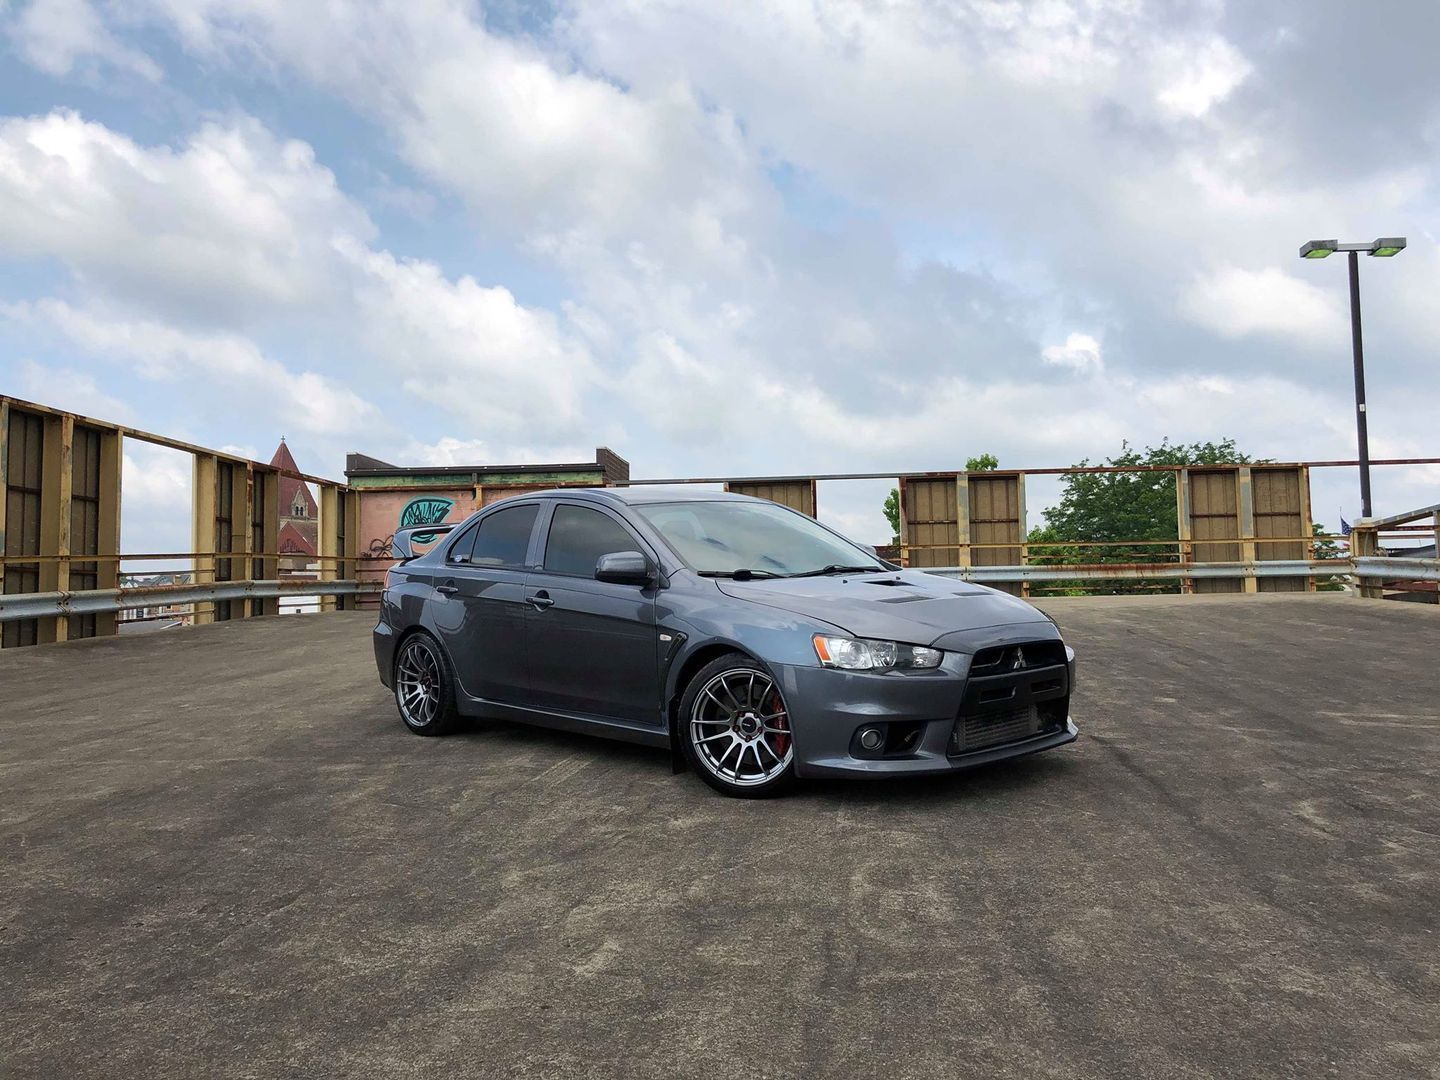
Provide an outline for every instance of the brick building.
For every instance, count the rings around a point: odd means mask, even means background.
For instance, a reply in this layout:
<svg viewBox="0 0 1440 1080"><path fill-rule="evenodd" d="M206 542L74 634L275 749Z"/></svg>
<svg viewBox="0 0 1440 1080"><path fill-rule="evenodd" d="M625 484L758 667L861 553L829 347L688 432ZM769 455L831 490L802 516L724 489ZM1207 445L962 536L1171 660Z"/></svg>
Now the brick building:
<svg viewBox="0 0 1440 1080"><path fill-rule="evenodd" d="M305 569L317 553L318 529L318 506L307 484L293 477L281 475L278 482L279 516L278 549L281 554L297 557L282 561L282 567L289 569ZM283 437L269 464L295 472L300 471Z"/></svg>

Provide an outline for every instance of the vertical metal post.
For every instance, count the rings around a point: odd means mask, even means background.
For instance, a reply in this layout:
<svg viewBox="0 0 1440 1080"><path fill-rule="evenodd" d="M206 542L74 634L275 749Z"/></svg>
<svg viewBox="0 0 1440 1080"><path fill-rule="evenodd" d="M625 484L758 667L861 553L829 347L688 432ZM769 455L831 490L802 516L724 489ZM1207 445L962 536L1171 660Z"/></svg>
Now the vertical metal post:
<svg viewBox="0 0 1440 1080"><path fill-rule="evenodd" d="M1193 563L1190 482L1189 470L1183 468L1175 475L1177 507L1177 561L1183 566ZM1194 594L1194 579L1186 577L1181 580L1181 594Z"/></svg>
<svg viewBox="0 0 1440 1080"><path fill-rule="evenodd" d="M1300 504L1301 534L1306 539L1299 556L1307 561L1315 560L1314 528L1313 513L1311 501L1310 475L1308 466L1301 465L1298 471L1299 500ZM1314 592L1317 588L1317 580L1312 576L1307 576L1304 580L1303 591Z"/></svg>
<svg viewBox="0 0 1440 1080"><path fill-rule="evenodd" d="M1362 516L1368 518L1372 513L1367 417L1358 268L1358 253L1351 250L1348 254L1349 270L1349 280L1357 428L1362 506Z"/></svg>
<svg viewBox="0 0 1440 1080"><path fill-rule="evenodd" d="M101 435L97 549L104 554L119 554L121 549L122 481L123 471L123 437L119 431L107 431ZM119 585L122 566L118 560L97 562L97 587L101 589L115 588ZM112 635L118 632L118 616L114 613L101 613L96 615L96 635L103 636Z"/></svg>
<svg viewBox="0 0 1440 1080"><path fill-rule="evenodd" d="M906 510L906 483L904 477L897 477L896 487L898 510L898 562L903 567L909 567L908 520Z"/></svg>
<svg viewBox="0 0 1440 1080"><path fill-rule="evenodd" d="M338 541L340 533L338 518L343 506L337 487L322 484L319 488L319 519L317 531L318 578L322 581L330 581L338 578L339 568L335 557L340 554ZM337 610L337 597L325 595L319 597L318 610L322 612Z"/></svg>
<svg viewBox="0 0 1440 1080"><path fill-rule="evenodd" d="M1019 554L1019 565L1027 565L1029 561L1027 518L1027 508L1025 484L1025 473L1016 473L1017 511L1018 536L1020 541ZM1031 583L1027 580L1022 583L1021 595L1026 598L1031 597Z"/></svg>
<svg viewBox="0 0 1440 1080"><path fill-rule="evenodd" d="M1255 515L1252 472L1250 466L1240 466L1237 470L1237 533L1240 538L1240 552L1242 560L1248 565L1249 569L1242 581L1241 591L1247 593L1258 593L1258 583L1253 571L1257 558L1257 546L1255 542Z"/></svg>
<svg viewBox="0 0 1440 1080"><path fill-rule="evenodd" d="M193 453L192 520L193 581L197 584L212 584L216 578L217 559L215 553L217 549L216 518L218 470L218 460L215 455ZM215 603L211 601L199 601L193 604L193 622L198 625L215 621Z"/></svg>
<svg viewBox="0 0 1440 1080"><path fill-rule="evenodd" d="M970 506L969 473L962 471L957 474L955 483L956 491L957 566L968 567L973 566L971 517Z"/></svg>

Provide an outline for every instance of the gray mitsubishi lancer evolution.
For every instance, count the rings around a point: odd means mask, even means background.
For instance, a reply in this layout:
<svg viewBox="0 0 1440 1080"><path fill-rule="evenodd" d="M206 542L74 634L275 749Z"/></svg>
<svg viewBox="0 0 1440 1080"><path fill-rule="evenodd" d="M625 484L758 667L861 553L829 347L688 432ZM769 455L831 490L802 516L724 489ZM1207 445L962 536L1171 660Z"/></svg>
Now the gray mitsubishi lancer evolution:
<svg viewBox="0 0 1440 1080"><path fill-rule="evenodd" d="M373 643L381 681L392 689L404 725L417 735L444 735L462 715L501 718L666 747L716 790L732 796L773 796L805 777L865 777L943 773L1062 746L1078 736L1067 712L1075 674L1074 655L1049 617L1020 599L985 587L898 568L805 515L765 500L709 491L613 488L551 491L508 498L457 524L402 529L393 542L401 562L388 572Z"/></svg>

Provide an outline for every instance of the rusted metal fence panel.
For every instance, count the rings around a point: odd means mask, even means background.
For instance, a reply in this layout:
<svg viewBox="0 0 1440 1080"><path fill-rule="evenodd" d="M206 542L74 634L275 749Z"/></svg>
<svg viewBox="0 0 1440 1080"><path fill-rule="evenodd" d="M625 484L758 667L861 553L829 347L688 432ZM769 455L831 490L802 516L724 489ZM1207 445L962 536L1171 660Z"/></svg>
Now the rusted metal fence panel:
<svg viewBox="0 0 1440 1080"><path fill-rule="evenodd" d="M725 491L771 500L814 518L817 513L816 482L812 479L769 482L726 482Z"/></svg>
<svg viewBox="0 0 1440 1080"><path fill-rule="evenodd" d="M904 565L918 568L969 565L968 536L962 536L959 500L959 473L899 478L901 521L901 560Z"/></svg>
<svg viewBox="0 0 1440 1080"><path fill-rule="evenodd" d="M24 560L26 556L38 556L42 550L42 507L46 428L45 417L10 407L6 423L4 565L3 591L7 594L38 592L41 587L41 563ZM34 644L40 640L40 620L32 619L5 625L0 642L5 647Z"/></svg>
<svg viewBox="0 0 1440 1080"><path fill-rule="evenodd" d="M1256 561L1307 560L1311 557L1313 545L1302 539L1310 535L1308 484L1308 472L1301 467L1289 466L1275 467L1251 466L1255 547ZM1258 592L1295 592L1314 591L1314 582L1312 577L1267 577L1257 581Z"/></svg>
<svg viewBox="0 0 1440 1080"><path fill-rule="evenodd" d="M1024 563L1025 515L1023 478L1019 473L973 472L964 475L968 490L969 531L972 548L970 564L976 566L1014 566ZM1007 583L994 586L1017 595L1024 594L1023 584Z"/></svg>
<svg viewBox="0 0 1440 1080"><path fill-rule="evenodd" d="M1211 469L1195 468L1188 469L1190 519L1189 528L1194 563L1234 563L1242 559L1238 493L1238 470L1232 467ZM1198 593L1229 593L1244 591L1240 578L1196 578L1193 590Z"/></svg>

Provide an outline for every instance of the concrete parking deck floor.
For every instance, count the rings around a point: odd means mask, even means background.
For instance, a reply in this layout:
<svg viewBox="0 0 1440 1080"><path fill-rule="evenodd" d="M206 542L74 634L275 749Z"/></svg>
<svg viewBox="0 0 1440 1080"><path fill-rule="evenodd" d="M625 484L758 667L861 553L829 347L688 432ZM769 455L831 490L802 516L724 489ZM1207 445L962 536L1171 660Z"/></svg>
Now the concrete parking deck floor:
<svg viewBox="0 0 1440 1080"><path fill-rule="evenodd" d="M1440 667L1440 611L1416 606L1325 597L1061 601L1047 604L1081 654L1077 744L1033 759L926 783L810 784L783 802L725 801L654 751L514 726L481 724L443 741L408 736L373 673L366 614L277 619L0 653L0 1074L5 1077L394 1076L1418 1077L1440 1075Z"/></svg>

